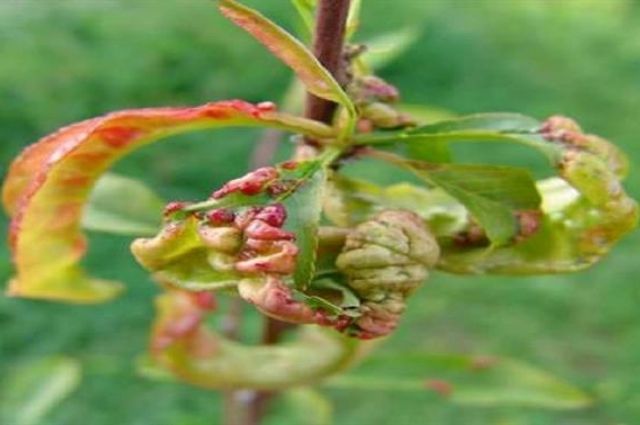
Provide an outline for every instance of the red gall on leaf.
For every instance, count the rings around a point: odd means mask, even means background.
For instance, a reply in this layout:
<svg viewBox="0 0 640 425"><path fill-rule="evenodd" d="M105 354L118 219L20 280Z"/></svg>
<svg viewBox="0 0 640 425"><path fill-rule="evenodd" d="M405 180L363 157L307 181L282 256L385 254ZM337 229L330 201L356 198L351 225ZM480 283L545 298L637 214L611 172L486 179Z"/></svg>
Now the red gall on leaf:
<svg viewBox="0 0 640 425"><path fill-rule="evenodd" d="M221 188L215 191L210 197L214 199L220 199L234 192L239 192L245 195L256 195L264 190L268 184L276 180L279 176L278 170L274 167L262 167L245 175L245 176L229 181Z"/></svg>

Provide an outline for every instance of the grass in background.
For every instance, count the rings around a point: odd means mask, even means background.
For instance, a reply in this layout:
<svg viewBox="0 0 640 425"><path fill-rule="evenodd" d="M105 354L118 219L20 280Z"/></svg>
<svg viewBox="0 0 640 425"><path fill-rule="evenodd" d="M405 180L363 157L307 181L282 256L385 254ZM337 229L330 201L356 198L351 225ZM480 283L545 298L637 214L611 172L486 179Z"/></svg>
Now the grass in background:
<svg viewBox="0 0 640 425"><path fill-rule="evenodd" d="M68 1L62 2L6 2L0 5L0 58L0 177L20 148L61 125L116 109L171 104L196 104L223 98L274 99L288 85L289 72L241 32L223 20L208 0ZM411 1L367 0L364 8L362 41L375 34L409 26L421 32L418 42L401 58L381 71L383 76L398 85L408 103L425 103L463 113L486 111L520 111L540 118L559 112L577 118L587 130L609 137L626 150L635 167L626 186L640 198L640 150L635 143L640 127L640 9L635 1L503 1L499 0ZM328 391L336 406L337 425L434 423L495 424L583 424L634 423L640 416L640 322L637 255L640 239L636 232L601 264L588 271L568 276L520 278L460 278L437 273L410 303L409 313L398 331L379 351L417 351L505 355L529 362L582 386L599 400L594 408L576 412L554 412L523 408L461 408L422 394ZM81 359L85 373L81 388L47 418L47 425L104 424L200 425L215 423L220 414L219 394L176 385L148 381L135 375L133 360L145 347L155 286L127 252L128 239L95 234L87 263L97 275L127 281L128 293L113 303L88 308L0 297L0 378L18 363L47 354L66 354ZM118 171L147 180L168 199L203 198L216 186L245 170L249 151L259 132L225 130L184 137L142 150L116 166ZM250 2L292 29L295 17L287 2ZM0 281L10 275L7 249L0 245ZM487 160L497 152L474 152L475 161ZM225 153L209 144L213 139L225 141ZM273 423L295 423L282 412ZM392 365L380 368L380 374L391 373ZM0 219L4 238L6 219Z"/></svg>

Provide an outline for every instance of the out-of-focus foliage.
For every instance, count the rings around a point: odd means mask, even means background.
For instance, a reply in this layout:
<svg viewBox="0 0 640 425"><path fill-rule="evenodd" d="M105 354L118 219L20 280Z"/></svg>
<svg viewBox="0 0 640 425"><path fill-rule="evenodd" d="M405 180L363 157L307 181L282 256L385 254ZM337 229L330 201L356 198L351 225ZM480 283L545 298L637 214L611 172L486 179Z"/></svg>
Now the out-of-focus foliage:
<svg viewBox="0 0 640 425"><path fill-rule="evenodd" d="M210 2L202 0L68 1L60 2L0 2L0 177L20 148L63 124L117 109L168 104L198 104L206 101L237 97L255 101L278 97L288 84L289 72L247 37L222 19ZM364 1L360 40L406 27L418 30L419 38L398 60L386 65L380 73L399 87L407 104L426 103L460 113L515 110L540 118L556 113L573 116L588 130L614 141L628 153L632 165L640 164L640 151L637 147L640 121L634 118L640 108L640 5L632 0L504 1L500 0L414 1ZM459 279L438 274L414 299L402 327L380 351L460 352L503 355L526 361L579 385L592 395L595 408L572 412L550 412L533 408L460 406L412 393L330 391L336 424L411 424L426 416L434 423L497 424L575 424L634 423L640 415L640 380L637 368L640 342L637 277L638 232L627 239L606 261L585 273L557 277ZM91 309L0 298L0 375L2 382L22 357L62 353L79 357L86 371L80 390L46 418L46 424L80 425L90 416L92 424L130 423L195 425L209 423L221 412L218 396L204 391L144 380L134 375L132 359L144 349L154 289L147 276L129 257L126 238L96 236L87 265L103 276L136 282L120 301ZM251 140L259 131L225 131L189 137L193 143L170 143L145 149L119 165L117 171L146 179L164 197L198 199L245 169ZM261 2L247 1L291 29L297 16L288 2ZM497 155L497 149L467 149L455 153L471 160L486 161ZM357 173L390 183L401 178L363 164ZM510 148L499 151L516 164L538 165L537 159ZM640 193L640 171L634 167L626 184L636 199ZM224 156L211 152L210 137L228 141ZM6 248L0 244L0 279L9 277ZM393 364L378 364L376 374L393 376ZM250 332L257 332L256 316L244 324ZM295 423L295 418L284 413L278 423Z"/></svg>
<svg viewBox="0 0 640 425"><path fill-rule="evenodd" d="M47 413L77 389L80 382L81 370L80 364L76 360L68 358L56 358L52 357L37 360L17 365L0 385L0 420L4 423L16 425L36 425L42 422Z"/></svg>

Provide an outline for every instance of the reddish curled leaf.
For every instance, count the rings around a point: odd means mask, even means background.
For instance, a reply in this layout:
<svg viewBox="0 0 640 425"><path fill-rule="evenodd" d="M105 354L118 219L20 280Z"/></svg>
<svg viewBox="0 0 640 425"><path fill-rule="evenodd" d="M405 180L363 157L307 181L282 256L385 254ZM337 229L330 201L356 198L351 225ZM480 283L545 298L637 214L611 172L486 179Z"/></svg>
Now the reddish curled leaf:
<svg viewBox="0 0 640 425"><path fill-rule="evenodd" d="M220 0L220 9L224 16L249 33L265 46L277 57L292 69L304 84L308 91L319 97L337 102L352 110L353 106L350 100L337 81L333 77L330 72L325 69L311 52L299 41L280 27L259 13L233 0Z"/></svg>
<svg viewBox="0 0 640 425"><path fill-rule="evenodd" d="M65 127L26 149L12 164L3 186L3 203L12 218L9 238L17 275L10 283L9 293L14 296L55 299L76 302L100 302L115 296L120 290L118 285L88 277L78 264L86 249L85 239L80 230L80 219L89 194L95 182L113 163L133 150L164 137L192 130L228 126L269 126L317 137L332 137L333 129L315 121L277 113L272 105L252 104L235 100L207 104L198 107L141 109L120 111Z"/></svg>

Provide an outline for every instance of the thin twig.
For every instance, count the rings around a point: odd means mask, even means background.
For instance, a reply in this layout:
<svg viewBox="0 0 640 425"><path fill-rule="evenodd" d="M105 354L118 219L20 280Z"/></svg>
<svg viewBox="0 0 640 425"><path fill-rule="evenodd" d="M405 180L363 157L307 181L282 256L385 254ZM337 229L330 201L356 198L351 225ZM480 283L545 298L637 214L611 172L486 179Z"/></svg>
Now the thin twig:
<svg viewBox="0 0 640 425"><path fill-rule="evenodd" d="M319 0L318 5L313 47L314 54L320 62L336 79L340 83L344 85L346 76L344 71L343 52L346 23L350 5L350 0ZM260 423L269 401L275 395L273 392L235 391L232 400L236 407L241 408L237 403L242 403L246 409L243 415L236 417L243 421L228 425L256 425ZM336 107L335 103L307 94L307 99L305 113L305 117L332 124ZM286 330L290 329L292 325L269 318L265 318L262 343L267 345L278 343ZM276 142L268 141L261 143L254 153L253 158L263 160L268 155L274 155ZM257 166L262 164L253 163Z"/></svg>
<svg viewBox="0 0 640 425"><path fill-rule="evenodd" d="M223 410L224 414L223 423L227 425L252 425L260 423L267 397L254 390L247 389L245 390L229 390L223 392ZM278 130L266 130L253 151L249 163L249 171L265 166L271 163L276 151L279 140L283 134ZM226 337L232 340L237 340L241 339L240 331L242 320L244 301L239 298L231 298L229 305L223 321L222 332ZM269 326L270 321L268 319L265 326ZM265 335L271 333L265 330Z"/></svg>
<svg viewBox="0 0 640 425"><path fill-rule="evenodd" d="M314 54L322 65L330 72L339 83L345 84L346 77L343 59L343 52L346 23L349 11L350 0L320 0L318 4L316 25L313 44ZM305 113L305 117L331 124L337 104L330 101L308 94Z"/></svg>

